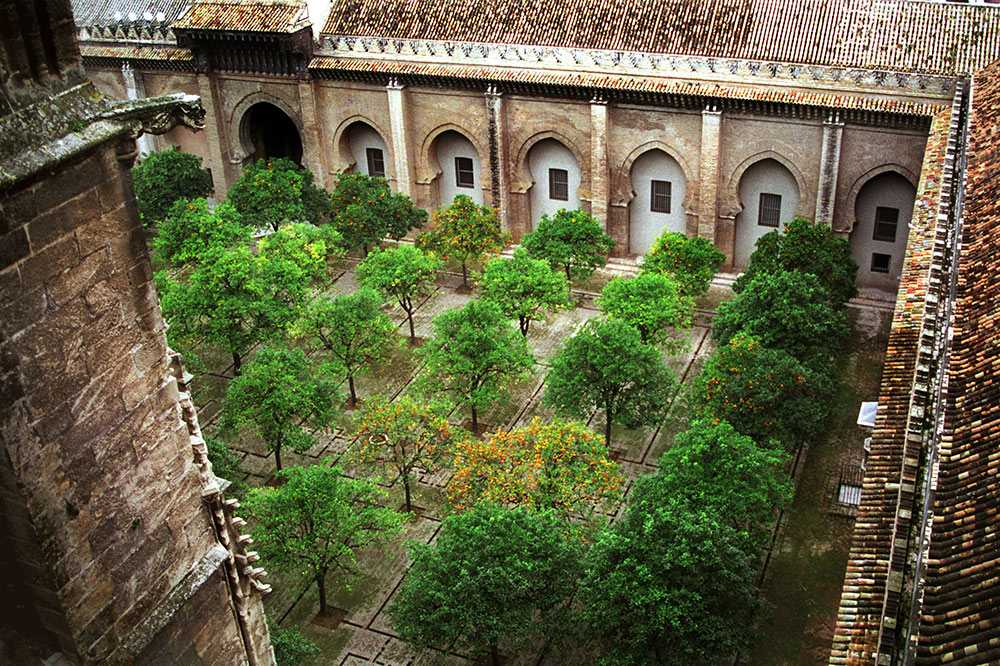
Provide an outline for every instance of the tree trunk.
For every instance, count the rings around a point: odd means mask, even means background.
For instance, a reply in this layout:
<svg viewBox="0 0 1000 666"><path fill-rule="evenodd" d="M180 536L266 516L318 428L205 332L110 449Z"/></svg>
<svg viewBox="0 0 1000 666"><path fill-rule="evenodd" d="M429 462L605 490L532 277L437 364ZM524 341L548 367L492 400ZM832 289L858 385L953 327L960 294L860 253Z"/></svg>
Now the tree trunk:
<svg viewBox="0 0 1000 666"><path fill-rule="evenodd" d="M357 405L357 398L354 378L352 374L348 376L350 399L350 407L353 408Z"/></svg>
<svg viewBox="0 0 1000 666"><path fill-rule="evenodd" d="M232 352L233 366L233 372L235 377L240 376L241 372L241 356L236 352Z"/></svg>
<svg viewBox="0 0 1000 666"><path fill-rule="evenodd" d="M572 281L571 274L571 264L567 263L565 266L565 272L568 283Z"/></svg>
<svg viewBox="0 0 1000 666"><path fill-rule="evenodd" d="M411 309L404 308L407 314L409 328L410 338L410 342L412 346L416 341L415 332L413 318Z"/></svg>
<svg viewBox="0 0 1000 666"><path fill-rule="evenodd" d="M467 269L466 263L463 259L462 266L463 287L467 289L468 288Z"/></svg>
<svg viewBox="0 0 1000 666"><path fill-rule="evenodd" d="M274 450L276 467L276 471L282 471L281 450L281 445L277 445Z"/></svg>
<svg viewBox="0 0 1000 666"><path fill-rule="evenodd" d="M478 435L479 433L478 416L476 407L473 404L471 407L471 414L473 434Z"/></svg>
<svg viewBox="0 0 1000 666"><path fill-rule="evenodd" d="M320 614L325 614L327 610L327 605L325 583L325 572L316 575L316 582L319 594L320 610Z"/></svg>
<svg viewBox="0 0 1000 666"><path fill-rule="evenodd" d="M411 489L409 476L406 474L402 475L402 480L404 488L405 500L405 512L412 512Z"/></svg>
<svg viewBox="0 0 1000 666"><path fill-rule="evenodd" d="M500 666L501 662L499 653L497 645L493 644L490 649L491 666Z"/></svg>
<svg viewBox="0 0 1000 666"><path fill-rule="evenodd" d="M606 423L605 426L605 443L608 450L610 453L611 447L612 426L611 411L610 407L606 405L605 410Z"/></svg>
<svg viewBox="0 0 1000 666"><path fill-rule="evenodd" d="M527 337L527 335L530 323L530 319L525 317L520 317L519 321L520 327L520 331L523 337Z"/></svg>
<svg viewBox="0 0 1000 666"><path fill-rule="evenodd" d="M367 243L366 243L362 245L363 255L364 258L368 258L367 257L369 253L369 247Z"/></svg>

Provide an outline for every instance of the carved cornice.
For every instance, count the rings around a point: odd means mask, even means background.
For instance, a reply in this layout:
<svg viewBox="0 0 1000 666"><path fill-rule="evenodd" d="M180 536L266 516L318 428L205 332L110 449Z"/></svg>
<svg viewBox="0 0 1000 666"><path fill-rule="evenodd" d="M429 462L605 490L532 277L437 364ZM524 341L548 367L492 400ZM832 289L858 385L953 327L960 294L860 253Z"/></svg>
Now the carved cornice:
<svg viewBox="0 0 1000 666"><path fill-rule="evenodd" d="M769 85L930 98L951 98L955 84L955 78L879 70L755 61L751 60L619 51L456 42L415 39L392 39L376 37L323 36L315 56L354 57L447 64L518 67L549 71L580 71L735 83Z"/></svg>

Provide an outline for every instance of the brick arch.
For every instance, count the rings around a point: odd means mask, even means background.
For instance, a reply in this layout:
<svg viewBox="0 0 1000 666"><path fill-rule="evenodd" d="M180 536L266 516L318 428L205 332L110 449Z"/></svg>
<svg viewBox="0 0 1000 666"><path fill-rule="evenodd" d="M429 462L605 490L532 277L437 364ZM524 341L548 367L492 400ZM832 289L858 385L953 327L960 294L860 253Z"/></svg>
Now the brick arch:
<svg viewBox="0 0 1000 666"><path fill-rule="evenodd" d="M873 168L855 180L849 192L847 200L847 214L842 219L846 220L846 225L840 225L835 231L851 234L856 224L856 207L859 194L866 184L878 176L888 173L894 173L906 179L914 188L918 190L918 176L905 166L894 163L888 163Z"/></svg>
<svg viewBox="0 0 1000 666"><path fill-rule="evenodd" d="M378 134L387 148L389 153L386 157L386 174L395 174L394 147L388 135L381 126L366 116L356 114L345 119L339 124L334 133L333 146L337 161L333 170L337 173L344 173L356 164L347 141L347 131L357 123L365 124Z"/></svg>
<svg viewBox="0 0 1000 666"><path fill-rule="evenodd" d="M632 183L632 167L639 158L652 151L659 150L676 161L684 174L685 182L685 195L682 205L686 213L694 213L697 200L698 179L681 153L671 146L659 140L651 140L633 149L617 169L615 175L615 187L611 197L611 205L627 206L635 196L634 187Z"/></svg>
<svg viewBox="0 0 1000 666"><path fill-rule="evenodd" d="M428 132L421 145L420 152L420 164L418 170L417 183L424 184L431 184L442 174L442 168L437 159L435 152L436 139L446 132L454 131L469 141L477 151L481 172L480 176L483 190L489 190L492 182L492 175L488 167L490 155L488 148L475 138L475 134L457 123L449 122L437 126Z"/></svg>
<svg viewBox="0 0 1000 666"><path fill-rule="evenodd" d="M546 139L553 139L561 144L573 154L579 167L581 180L578 189L578 197L584 201L590 201L592 197L589 161L585 159L585 155L573 141L563 134L552 130L537 133L531 136L522 143L516 154L514 165L514 177L511 186L512 192L521 193L527 193L534 183L530 171L528 160L529 153L536 144Z"/></svg>
<svg viewBox="0 0 1000 666"><path fill-rule="evenodd" d="M725 193L723 199L720 203L720 215L734 218L742 212L743 207L739 193L740 183L746 171L759 162L769 159L776 161L787 169L792 175L796 182L799 192L799 203L794 215L812 218L815 211L810 211L806 205L809 198L808 186L802 173L793 162L774 150L765 150L754 154L744 160L735 168L727 182Z"/></svg>
<svg viewBox="0 0 1000 666"><path fill-rule="evenodd" d="M304 133L304 126L297 111L283 99L269 93L261 91L255 91L246 95L234 106L227 123L229 129L227 133L231 159L231 163L240 164L253 152L247 145L247 138L244 123L246 115L250 108L261 102L270 104L278 108L289 117L299 133L299 138L303 145L303 161L307 152Z"/></svg>

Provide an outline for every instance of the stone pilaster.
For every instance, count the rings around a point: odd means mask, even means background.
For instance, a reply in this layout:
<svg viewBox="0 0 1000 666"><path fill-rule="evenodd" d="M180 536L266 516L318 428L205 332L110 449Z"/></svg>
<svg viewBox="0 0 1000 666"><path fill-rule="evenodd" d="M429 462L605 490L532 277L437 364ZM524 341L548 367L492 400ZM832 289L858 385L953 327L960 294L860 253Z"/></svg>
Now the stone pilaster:
<svg viewBox="0 0 1000 666"><path fill-rule="evenodd" d="M303 132L303 166L307 167L314 175L317 184L321 187L326 187L325 179L327 170L324 163L327 152L324 148L321 125L317 116L314 87L313 80L301 80L298 86Z"/></svg>
<svg viewBox="0 0 1000 666"><path fill-rule="evenodd" d="M137 74L127 61L122 66L122 70L123 78L125 82L127 99L132 100L137 100L144 99L146 96L143 79L141 74ZM155 135L143 134L137 140L138 149L141 156L145 156L158 149Z"/></svg>
<svg viewBox="0 0 1000 666"><path fill-rule="evenodd" d="M596 218L604 223L608 231L613 236L612 230L608 228L608 206L610 195L608 153L608 137L609 127L608 104L606 100L600 97L595 97L591 103L591 214Z"/></svg>
<svg viewBox="0 0 1000 666"><path fill-rule="evenodd" d="M815 217L815 223L830 226L833 220L844 123L840 120L839 113L832 113L824 123L822 139L820 171Z"/></svg>
<svg viewBox="0 0 1000 666"><path fill-rule="evenodd" d="M508 141L505 110L502 94L491 84L485 94L489 132L489 140L492 205L497 209L499 218L504 229L510 232L510 227L508 222L510 207L508 181Z"/></svg>
<svg viewBox="0 0 1000 666"><path fill-rule="evenodd" d="M397 181L397 190L401 193L411 197L411 185L412 181L408 154L406 113L404 87L395 79L391 79L387 88L391 136L395 165L395 173Z"/></svg>
<svg viewBox="0 0 1000 666"><path fill-rule="evenodd" d="M204 129L208 154L206 158L207 165L211 171L216 199L220 200L225 197L228 189L225 154L220 129L222 121L218 113L214 91L214 86L209 75L205 73L198 73L197 78L200 98L206 113L207 122Z"/></svg>
<svg viewBox="0 0 1000 666"><path fill-rule="evenodd" d="M699 163L700 199L698 206L698 236L715 242L718 211L719 181L722 111L712 104L702 111L701 151Z"/></svg>

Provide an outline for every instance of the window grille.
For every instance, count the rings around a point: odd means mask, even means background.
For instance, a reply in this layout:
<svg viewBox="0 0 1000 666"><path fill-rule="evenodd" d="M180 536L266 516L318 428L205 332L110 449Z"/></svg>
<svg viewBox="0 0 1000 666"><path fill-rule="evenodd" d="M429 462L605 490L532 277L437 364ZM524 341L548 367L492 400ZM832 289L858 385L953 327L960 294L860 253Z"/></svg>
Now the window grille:
<svg viewBox="0 0 1000 666"><path fill-rule="evenodd" d="M759 201L758 220L758 224L762 226L776 228L780 227L781 209L781 195L770 193L761 193Z"/></svg>
<svg viewBox="0 0 1000 666"><path fill-rule="evenodd" d="M461 188L473 188L475 184L474 165L472 158L466 157L455 157L456 185Z"/></svg>
<svg viewBox="0 0 1000 666"><path fill-rule="evenodd" d="M564 169L549 169L549 198L553 200L567 201L569 197L568 178L568 171Z"/></svg>
<svg viewBox="0 0 1000 666"><path fill-rule="evenodd" d="M892 243L895 242L897 230L899 214L899 209L887 207L877 207L876 211L873 235L873 240Z"/></svg>
<svg viewBox="0 0 1000 666"><path fill-rule="evenodd" d="M385 177L385 168L383 151L378 148L366 148L366 154L368 175L372 177Z"/></svg>
<svg viewBox="0 0 1000 666"><path fill-rule="evenodd" d="M671 201L672 187L670 181L651 180L651 200L650 207L652 212L667 213L671 213Z"/></svg>

